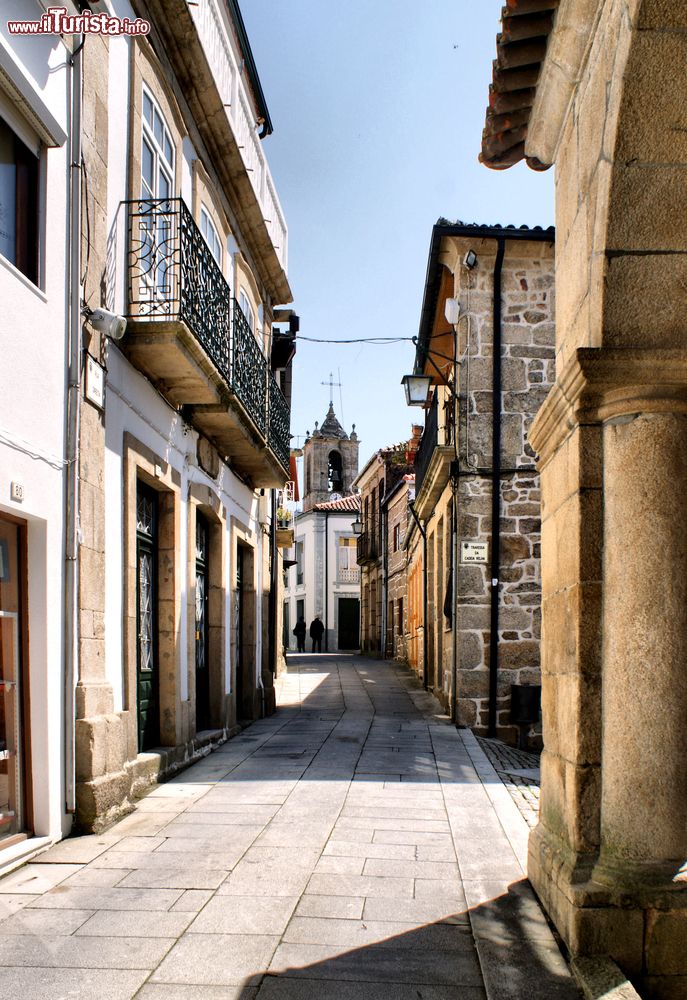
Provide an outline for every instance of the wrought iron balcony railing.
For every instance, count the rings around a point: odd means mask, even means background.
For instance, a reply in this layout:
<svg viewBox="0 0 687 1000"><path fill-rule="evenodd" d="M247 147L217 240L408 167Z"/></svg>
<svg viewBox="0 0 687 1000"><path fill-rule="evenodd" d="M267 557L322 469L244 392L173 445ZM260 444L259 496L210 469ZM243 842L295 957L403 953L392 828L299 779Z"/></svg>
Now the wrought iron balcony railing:
<svg viewBox="0 0 687 1000"><path fill-rule="evenodd" d="M238 302L232 298L229 286L183 199L135 200L129 203L128 295L129 315L133 320L156 322L183 321L213 364L227 386L238 399L260 435L285 469L289 466L290 416L289 408L258 342Z"/></svg>
<svg viewBox="0 0 687 1000"><path fill-rule="evenodd" d="M224 379L230 381L230 332L231 298L229 286L185 203L180 199L139 200L129 203L128 297L130 316L139 319L185 321Z"/></svg>
<svg viewBox="0 0 687 1000"><path fill-rule="evenodd" d="M435 393L426 415L425 424L419 448L416 454L414 465L416 494L419 492L433 453L438 443L438 393Z"/></svg>
<svg viewBox="0 0 687 1000"><path fill-rule="evenodd" d="M290 442L290 412L288 404L272 372L268 373L268 439L270 446L281 463L285 468L289 468Z"/></svg>
<svg viewBox="0 0 687 1000"><path fill-rule="evenodd" d="M269 372L268 365L254 334L237 300L233 299L233 334L231 346L231 371L229 382L231 388L243 403L256 426L263 436L266 436L267 408L267 379Z"/></svg>

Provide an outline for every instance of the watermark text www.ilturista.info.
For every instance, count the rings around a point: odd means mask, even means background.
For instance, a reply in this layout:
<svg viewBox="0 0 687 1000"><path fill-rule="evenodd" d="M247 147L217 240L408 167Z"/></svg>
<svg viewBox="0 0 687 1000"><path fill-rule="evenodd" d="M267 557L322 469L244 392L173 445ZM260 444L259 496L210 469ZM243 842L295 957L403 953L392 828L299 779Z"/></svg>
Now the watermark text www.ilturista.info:
<svg viewBox="0 0 687 1000"><path fill-rule="evenodd" d="M77 15L70 14L65 7L51 7L39 20L31 21L26 20L8 21L9 33L15 35L41 35L46 34L71 35L75 34L130 35L147 35L150 31L150 22L141 18L132 19L119 17L105 13L91 13L87 11Z"/></svg>

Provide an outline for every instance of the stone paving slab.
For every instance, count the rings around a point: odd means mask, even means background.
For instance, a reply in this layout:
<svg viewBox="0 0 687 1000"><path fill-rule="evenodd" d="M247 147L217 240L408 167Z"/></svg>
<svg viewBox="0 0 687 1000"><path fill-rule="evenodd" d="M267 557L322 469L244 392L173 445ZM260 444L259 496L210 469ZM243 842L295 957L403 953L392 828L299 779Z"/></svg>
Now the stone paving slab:
<svg viewBox="0 0 687 1000"><path fill-rule="evenodd" d="M125 937L121 938L93 938L43 934L39 936L31 935L0 936L0 966L43 968L55 967L80 969L155 969L174 943L174 938Z"/></svg>
<svg viewBox="0 0 687 1000"><path fill-rule="evenodd" d="M382 982L386 984L396 982L421 984L482 986L482 977L478 960L470 940L464 951L445 951L427 948L387 947L367 947L336 954L336 947L325 945L281 944L277 949L270 967L271 972L284 971L291 977L343 981Z"/></svg>
<svg viewBox="0 0 687 1000"><path fill-rule="evenodd" d="M188 986L147 983L136 995L137 1000L199 1000L199 991L197 986ZM255 1000L258 993L258 987L226 986L219 987L204 986L202 992L202 1000Z"/></svg>
<svg viewBox="0 0 687 1000"><path fill-rule="evenodd" d="M233 896L215 896L195 919L192 930L195 934L257 934L280 935L285 931L299 899L299 895L275 897Z"/></svg>
<svg viewBox="0 0 687 1000"><path fill-rule="evenodd" d="M143 799L134 812L101 836L69 839L0 882L0 993L16 1000L67 997L97 1000L429 1000L579 1000L579 995L522 870L528 826L472 734L452 728L436 703L401 666L349 656L295 657L278 685L280 709Z"/></svg>
<svg viewBox="0 0 687 1000"><path fill-rule="evenodd" d="M328 896L323 895L302 895L296 911L297 916L359 919L363 916L363 909L366 904L365 897Z"/></svg>
<svg viewBox="0 0 687 1000"><path fill-rule="evenodd" d="M1 969L3 992L14 1000L54 1000L65 997L71 1000L127 1000L135 996L148 975L148 971L133 971L73 968L65 969L38 967L34 968L16 967Z"/></svg>
<svg viewBox="0 0 687 1000"><path fill-rule="evenodd" d="M75 864L43 864L39 865L32 863L23 866L0 880L0 895L5 894L31 894L44 893L77 872L81 871L81 865Z"/></svg>
<svg viewBox="0 0 687 1000"><path fill-rule="evenodd" d="M279 936L261 935L227 935L186 933L176 944L170 953L152 975L151 982L162 982L200 986L213 985L258 985L279 942Z"/></svg>
<svg viewBox="0 0 687 1000"><path fill-rule="evenodd" d="M258 1000L385 1000L434 1000L484 1000L483 988L434 986L423 985L420 994L417 986L398 983L387 984L375 982L356 983L352 982L334 982L330 980L313 980L307 981L283 977L268 976L264 981L258 993Z"/></svg>

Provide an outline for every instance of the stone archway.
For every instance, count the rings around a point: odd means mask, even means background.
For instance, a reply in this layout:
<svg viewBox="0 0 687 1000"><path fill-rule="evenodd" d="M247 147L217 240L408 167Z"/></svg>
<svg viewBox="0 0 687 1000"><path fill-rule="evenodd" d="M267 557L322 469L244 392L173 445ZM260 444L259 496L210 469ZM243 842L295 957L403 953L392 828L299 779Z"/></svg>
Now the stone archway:
<svg viewBox="0 0 687 1000"><path fill-rule="evenodd" d="M687 8L654 0L562 0L540 76L526 147L527 154L556 165L557 382L532 428L531 439L540 456L543 498L543 637L542 650L544 741L541 818L530 844L530 876L573 954L608 954L653 997L684 996L687 989L687 886L682 869L687 859L687 550L683 510L687 493L687 230L687 114L681 83L687 79Z"/></svg>

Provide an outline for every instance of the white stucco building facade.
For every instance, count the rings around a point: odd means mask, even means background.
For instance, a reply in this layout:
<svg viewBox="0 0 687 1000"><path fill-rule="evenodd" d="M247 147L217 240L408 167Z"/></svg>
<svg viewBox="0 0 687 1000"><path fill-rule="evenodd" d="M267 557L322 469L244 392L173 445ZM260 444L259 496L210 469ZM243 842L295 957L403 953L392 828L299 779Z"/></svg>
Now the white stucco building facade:
<svg viewBox="0 0 687 1000"><path fill-rule="evenodd" d="M69 265L70 187L70 90L75 74L69 63L70 52L60 38L25 39L11 36L5 17L0 23L0 300L3 309L0 324L0 614L0 870L14 864L44 844L60 837L70 828L65 777L65 712L70 697L65 691L64 590L65 568L65 494L68 469L66 441L67 377L69 354L69 305L65 288ZM36 17L36 2L17 0L10 5L16 17Z"/></svg>
<svg viewBox="0 0 687 1000"><path fill-rule="evenodd" d="M300 617L304 617L308 630L306 634L306 652L313 650L308 628L317 614L325 627L322 643L322 652L350 651L358 649L360 640L360 571L356 561L356 537L351 526L360 512L360 496L349 496L340 499L316 504L309 510L296 515L294 521L295 546L288 554L288 559L295 564L285 570L286 582L284 594L284 644L289 651L297 650L297 643L293 628Z"/></svg>

